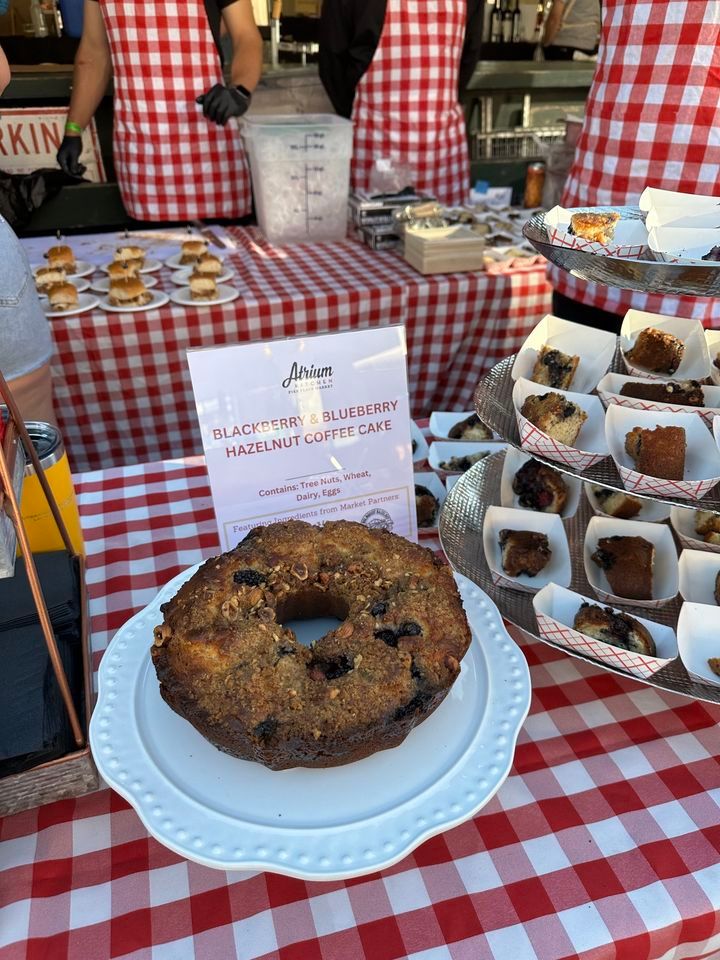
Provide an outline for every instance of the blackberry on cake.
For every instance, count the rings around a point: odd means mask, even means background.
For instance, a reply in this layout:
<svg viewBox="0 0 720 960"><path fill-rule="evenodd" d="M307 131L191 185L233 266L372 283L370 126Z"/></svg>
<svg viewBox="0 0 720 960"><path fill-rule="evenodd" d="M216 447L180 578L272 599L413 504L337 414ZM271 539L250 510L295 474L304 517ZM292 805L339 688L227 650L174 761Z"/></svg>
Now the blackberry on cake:
<svg viewBox="0 0 720 960"><path fill-rule="evenodd" d="M658 426L652 430L636 426L625 436L625 450L635 462L635 467L638 472L646 475L663 479L680 480L684 478L686 447L686 436L684 428L675 426L666 427Z"/></svg>
<svg viewBox="0 0 720 960"><path fill-rule="evenodd" d="M530 378L535 383L557 389L569 389L574 377L580 358L574 355L569 355L547 345L543 345L539 353Z"/></svg>
<svg viewBox="0 0 720 960"><path fill-rule="evenodd" d="M504 572L513 577L524 575L534 577L547 565L551 558L552 553L547 536L540 532L504 529L499 532L498 538L501 549L501 562Z"/></svg>
<svg viewBox="0 0 720 960"><path fill-rule="evenodd" d="M531 395L527 396L521 407L521 414L543 432L562 443L572 446L575 442L583 424L587 419L587 414L576 404L557 393L548 393L541 395Z"/></svg>
<svg viewBox="0 0 720 960"><path fill-rule="evenodd" d="M594 563L603 570L613 593L617 596L627 599L642 600L652 600L652 588L655 551L655 545L640 536L616 536L599 538L597 549L591 555Z"/></svg>
<svg viewBox="0 0 720 960"><path fill-rule="evenodd" d="M685 345L681 339L668 332L652 327L641 330L632 348L626 352L626 356L634 365L652 372L673 375L678 368L684 355Z"/></svg>
<svg viewBox="0 0 720 960"><path fill-rule="evenodd" d="M620 390L620 395L643 400L697 407L703 407L705 403L702 385L696 380L684 380L682 381L654 382L650 381L632 382L625 383Z"/></svg>
<svg viewBox="0 0 720 960"><path fill-rule="evenodd" d="M656 648L652 636L645 626L631 616L592 604L584 602L576 613L573 625L575 629L592 638L631 652L656 657Z"/></svg>
<svg viewBox="0 0 720 960"><path fill-rule="evenodd" d="M631 519L639 514L642 508L642 500L624 492L591 484L591 489L599 508L605 513L611 516L622 519Z"/></svg>
<svg viewBox="0 0 720 960"><path fill-rule="evenodd" d="M560 514L567 503L569 494L568 487L561 474L556 470L531 458L516 473L512 482L512 489L517 496L519 505L523 508L547 513Z"/></svg>
<svg viewBox="0 0 720 960"><path fill-rule="evenodd" d="M455 424L451 428L448 433L449 439L460 440L487 441L492 439L492 431L475 413L471 415Z"/></svg>

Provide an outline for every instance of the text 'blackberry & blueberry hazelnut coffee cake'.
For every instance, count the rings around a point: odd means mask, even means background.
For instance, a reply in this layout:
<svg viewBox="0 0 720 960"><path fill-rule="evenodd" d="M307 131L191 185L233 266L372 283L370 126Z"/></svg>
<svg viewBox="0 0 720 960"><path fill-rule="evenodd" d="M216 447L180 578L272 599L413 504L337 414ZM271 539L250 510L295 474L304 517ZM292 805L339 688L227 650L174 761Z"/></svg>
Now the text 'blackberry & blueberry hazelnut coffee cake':
<svg viewBox="0 0 720 960"><path fill-rule="evenodd" d="M205 563L162 608L164 622L155 628L152 658L165 702L219 749L236 757L258 761L273 769L332 766L349 763L398 744L443 701L460 671L460 663L469 646L471 634L451 570L430 551L387 531L348 521L329 522L320 527L297 520L254 528L236 548ZM301 644L285 621L333 616L343 622L308 647Z"/></svg>

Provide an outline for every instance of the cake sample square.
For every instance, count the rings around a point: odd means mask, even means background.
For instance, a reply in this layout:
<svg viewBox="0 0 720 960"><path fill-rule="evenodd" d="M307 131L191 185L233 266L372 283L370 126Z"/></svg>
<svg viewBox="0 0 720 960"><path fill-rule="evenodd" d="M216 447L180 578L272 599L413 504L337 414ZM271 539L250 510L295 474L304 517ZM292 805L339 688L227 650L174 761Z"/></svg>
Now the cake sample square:
<svg viewBox="0 0 720 960"><path fill-rule="evenodd" d="M650 656L656 656L655 644L650 633L644 625L626 614L615 612L611 609L584 602L575 616L573 625L575 629L586 635L625 650Z"/></svg>
<svg viewBox="0 0 720 960"><path fill-rule="evenodd" d="M626 599L651 600L653 596L652 589L652 581L655 556L655 545L642 537L634 536L612 536L599 538L597 547L591 558L604 572L612 591L615 595Z"/></svg>
<svg viewBox="0 0 720 960"><path fill-rule="evenodd" d="M653 430L635 426L625 437L625 450L634 461L638 472L654 477L671 480L682 480L684 476L686 447L686 436L684 428L670 426L664 427L658 426Z"/></svg>
<svg viewBox="0 0 720 960"><path fill-rule="evenodd" d="M672 334L654 327L648 327L641 330L632 348L626 352L626 357L634 365L652 372L671 375L677 370L682 360L685 350L685 346L682 340Z"/></svg>
<svg viewBox="0 0 720 960"><path fill-rule="evenodd" d="M521 414L540 430L561 443L572 446L575 442L584 422L587 418L587 414L576 404L570 401L560 394L554 393L548 393L541 395L533 395L527 396L521 407Z"/></svg>
<svg viewBox="0 0 720 960"><path fill-rule="evenodd" d="M523 508L542 512L558 514L562 512L567 502L569 494L567 485L561 474L556 470L535 460L529 460L515 474L512 483L513 492L518 496L518 503Z"/></svg>
<svg viewBox="0 0 720 960"><path fill-rule="evenodd" d="M576 236L603 244L609 243L613 238L615 229L621 215L616 212L595 212L587 211L572 214L570 224L570 232Z"/></svg>
<svg viewBox="0 0 720 960"><path fill-rule="evenodd" d="M608 515L621 519L631 519L639 514L643 505L641 500L621 491L602 487L594 487L593 494L600 509Z"/></svg>
<svg viewBox="0 0 720 960"><path fill-rule="evenodd" d="M565 354L559 350L543 345L539 353L530 378L533 382L558 389L569 389L573 379L580 360L578 356Z"/></svg>
<svg viewBox="0 0 720 960"><path fill-rule="evenodd" d="M501 561L503 569L510 577L517 577L524 574L530 577L536 576L547 564L550 560L552 555L547 535L539 532L504 529L499 532L499 541L502 551Z"/></svg>
<svg viewBox="0 0 720 960"><path fill-rule="evenodd" d="M683 381L653 382L633 382L625 383L620 390L620 395L633 398L663 403L701 407L705 406L705 399L701 384L696 380L685 380Z"/></svg>

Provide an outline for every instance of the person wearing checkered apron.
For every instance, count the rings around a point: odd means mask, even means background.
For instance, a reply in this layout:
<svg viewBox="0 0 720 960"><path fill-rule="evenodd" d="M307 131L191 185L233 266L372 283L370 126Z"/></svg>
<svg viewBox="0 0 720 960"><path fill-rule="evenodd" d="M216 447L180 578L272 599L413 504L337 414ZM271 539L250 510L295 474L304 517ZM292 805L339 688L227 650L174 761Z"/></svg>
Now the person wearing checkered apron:
<svg viewBox="0 0 720 960"><path fill-rule="evenodd" d="M362 5L324 0L321 29L320 76L338 113L353 117L354 139L351 173L352 190L366 192L376 190L372 175L377 163L390 160L394 168L406 169L412 187L450 206L468 202L470 183L469 153L463 112L459 102L459 90L465 87L477 62L482 31L482 4L464 0L368 0Z"/></svg>
<svg viewBox="0 0 720 960"><path fill-rule="evenodd" d="M564 207L636 205L645 186L704 195L720 196L720 0L603 0L601 41L595 75L589 92L583 128L561 202ZM553 310L560 316L617 331L627 309L633 308L662 314L700 319L710 325L720 321L720 307L715 299L639 293L587 282L551 266L548 273L554 287Z"/></svg>
<svg viewBox="0 0 720 960"><path fill-rule="evenodd" d="M83 35L76 59L73 90L64 139L57 157L61 167L72 175L82 175L80 135L103 97L111 68L114 81L113 157L118 184L127 213L138 220L169 221L244 217L252 211L250 175L239 130L227 120L245 113L262 68L262 41L254 21L251 0L216 0L233 43L232 85L224 86L222 68L204 0L85 0Z"/></svg>

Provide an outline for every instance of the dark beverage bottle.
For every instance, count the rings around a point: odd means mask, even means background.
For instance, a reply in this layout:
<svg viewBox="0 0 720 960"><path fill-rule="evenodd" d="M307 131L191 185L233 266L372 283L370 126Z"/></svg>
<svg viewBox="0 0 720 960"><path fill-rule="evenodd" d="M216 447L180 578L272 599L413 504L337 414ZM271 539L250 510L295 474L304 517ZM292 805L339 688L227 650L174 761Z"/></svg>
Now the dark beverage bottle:
<svg viewBox="0 0 720 960"><path fill-rule="evenodd" d="M503 6L501 19L502 33L502 41L506 43L512 42L513 22L513 15L510 6L509 0L503 0Z"/></svg>
<svg viewBox="0 0 720 960"><path fill-rule="evenodd" d="M491 15L491 19L490 40L494 43L498 43L502 41L502 30L501 17L500 0L495 0Z"/></svg>
<svg viewBox="0 0 720 960"><path fill-rule="evenodd" d="M512 14L512 42L520 42L522 34L522 17L520 9L520 0L515 0L515 5Z"/></svg>

